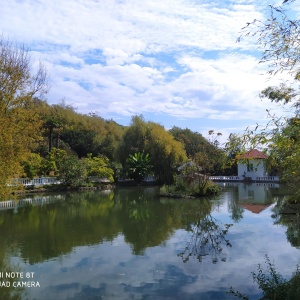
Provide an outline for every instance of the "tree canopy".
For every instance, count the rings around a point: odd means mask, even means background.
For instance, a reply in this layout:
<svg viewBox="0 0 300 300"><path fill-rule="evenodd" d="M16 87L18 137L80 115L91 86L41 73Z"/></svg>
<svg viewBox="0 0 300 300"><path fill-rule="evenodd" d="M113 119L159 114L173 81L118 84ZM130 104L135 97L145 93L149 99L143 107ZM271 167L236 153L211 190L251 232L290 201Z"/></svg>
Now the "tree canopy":
<svg viewBox="0 0 300 300"><path fill-rule="evenodd" d="M35 103L35 97L41 98L48 92L48 77L44 67L41 63L35 73L32 69L30 56L24 46L19 47L0 36L0 133L0 195L8 193L9 189L7 184L14 178L22 175L23 169L21 164L29 155L32 149L40 137L40 133L41 121Z"/></svg>
<svg viewBox="0 0 300 300"><path fill-rule="evenodd" d="M149 154L154 173L158 178L160 182L172 182L173 178L174 172L178 166L187 160L186 152L185 152L183 144L175 140L173 136L162 126L153 122L146 122L142 116L134 116L132 119L131 125L127 128L123 136L122 142L120 143L119 152L120 161L124 163L129 155L134 155L134 153L143 152Z"/></svg>

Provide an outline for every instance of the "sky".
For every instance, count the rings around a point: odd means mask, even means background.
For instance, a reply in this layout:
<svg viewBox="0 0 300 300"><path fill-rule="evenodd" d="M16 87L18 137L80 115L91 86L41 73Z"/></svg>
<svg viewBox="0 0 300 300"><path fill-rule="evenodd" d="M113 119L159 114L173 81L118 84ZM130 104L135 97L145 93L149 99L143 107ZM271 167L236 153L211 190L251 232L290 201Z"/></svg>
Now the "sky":
<svg viewBox="0 0 300 300"><path fill-rule="evenodd" d="M258 95L261 90L278 82L276 78L268 79L265 73L266 67L258 63L260 53L253 40L245 39L241 42L236 42L245 23L257 19L264 20L267 16L267 6L275 1L256 0L107 0L2 0L0 4L0 33L11 41L24 44L30 49L33 66L40 60L46 67L50 78L51 88L47 98L48 104L57 104L63 99L80 113L95 113L105 119L114 119L118 124L129 125L133 115L143 115L145 120L159 123L169 130L174 126L190 129L206 136L209 130L222 133L221 139L225 141L229 133L241 132L248 126L254 126L267 121L266 109L272 108L280 114L283 109L266 100L261 100Z"/></svg>

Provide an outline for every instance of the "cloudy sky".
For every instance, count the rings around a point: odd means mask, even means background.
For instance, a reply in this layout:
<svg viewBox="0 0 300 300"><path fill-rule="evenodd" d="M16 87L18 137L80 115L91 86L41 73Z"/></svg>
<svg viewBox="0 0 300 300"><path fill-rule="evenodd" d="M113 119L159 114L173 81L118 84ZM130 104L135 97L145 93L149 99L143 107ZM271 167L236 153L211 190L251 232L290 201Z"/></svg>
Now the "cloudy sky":
<svg viewBox="0 0 300 300"><path fill-rule="evenodd" d="M262 0L126 0L2 0L0 4L0 32L14 42L26 44L31 50L33 61L41 60L46 66L51 79L51 89L47 99L50 104L58 103L62 99L76 108L78 112L85 113L93 112L106 119L111 118L124 125L129 125L132 115L143 114L145 119L160 123L168 129L174 125L202 133L205 137L210 129L226 134L241 131L249 125L266 120L266 108L270 108L270 103L258 97L259 91L272 84L263 74L263 66L258 65L259 52L252 40L245 40L240 43L236 42L242 28L249 20L266 18L267 5L275 2Z"/></svg>

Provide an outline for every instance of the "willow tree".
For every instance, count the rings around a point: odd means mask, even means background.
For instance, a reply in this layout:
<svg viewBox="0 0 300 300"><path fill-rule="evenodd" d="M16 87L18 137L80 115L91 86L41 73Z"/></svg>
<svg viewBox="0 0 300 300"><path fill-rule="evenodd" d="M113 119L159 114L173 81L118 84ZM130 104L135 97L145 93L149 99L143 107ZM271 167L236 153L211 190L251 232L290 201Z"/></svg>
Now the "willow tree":
<svg viewBox="0 0 300 300"><path fill-rule="evenodd" d="M35 98L41 99L48 91L48 79L46 71L40 62L34 73L30 55L23 45L19 47L8 40L0 36L0 200L11 191L7 184L14 178L19 177L22 173L22 169L21 162L25 160L28 156L32 147L39 138L41 122L35 107Z"/></svg>
<svg viewBox="0 0 300 300"><path fill-rule="evenodd" d="M268 6L269 12L269 17L265 20L255 20L248 23L243 29L243 33L241 37L249 37L256 38L256 43L262 51L259 63L267 65L267 72L270 76L283 75L284 80L277 86L271 86L267 88L260 93L261 97L284 105L289 103L294 106L294 115L290 118L268 114L270 122L264 127L258 125L255 130L247 130L239 140L253 148L258 145L265 145L265 149L269 152L270 161L273 169L279 169L281 177L286 180L289 186L289 190L292 194L292 201L300 201L300 173L298 169L300 162L300 145L299 136L300 124L299 120L300 96L299 91L300 69L300 20L295 17L297 9L293 10L293 4L294 0L285 0L278 4Z"/></svg>
<svg viewBox="0 0 300 300"><path fill-rule="evenodd" d="M297 108L300 103L299 93L294 87L299 83L300 75L300 20L295 18L292 4L296 0L285 0L278 4L268 6L269 17L265 20L254 19L252 22L248 22L242 30L242 34L238 39L239 42L244 38L254 38L257 45L261 52L259 63L267 65L267 72L271 77L281 73L291 75L284 77L289 79L283 81L277 86L270 86L260 93L260 97L266 97L275 102L290 103L292 101Z"/></svg>
<svg viewBox="0 0 300 300"><path fill-rule="evenodd" d="M142 116L134 116L132 119L131 125L127 128L123 136L123 139L119 147L119 153L120 161L124 164L129 155L134 155L134 153L143 152L149 154L153 172L158 179L160 183L169 183L173 181L173 177L176 172L178 167L184 163L187 159L186 152L182 143L175 140L173 136L162 126L153 122L146 122Z"/></svg>

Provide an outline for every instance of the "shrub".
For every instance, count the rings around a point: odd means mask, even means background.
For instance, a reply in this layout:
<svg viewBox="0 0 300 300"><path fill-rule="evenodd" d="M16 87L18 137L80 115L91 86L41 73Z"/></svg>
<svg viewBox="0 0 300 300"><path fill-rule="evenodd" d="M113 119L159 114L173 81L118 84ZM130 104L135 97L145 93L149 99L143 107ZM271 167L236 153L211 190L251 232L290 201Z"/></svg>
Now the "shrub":
<svg viewBox="0 0 300 300"><path fill-rule="evenodd" d="M278 273L273 263L271 263L269 258L270 257L266 256L265 262L267 266L267 270L262 269L261 265L258 266L258 272L253 272L252 274L254 282L256 282L261 290L263 294L261 300L265 299L274 300L281 299L288 300L292 300L299 299L300 291L300 269L298 265L295 271L289 281L285 279ZM228 293L233 295L241 299L245 300L249 300L248 297L235 290L231 287Z"/></svg>

